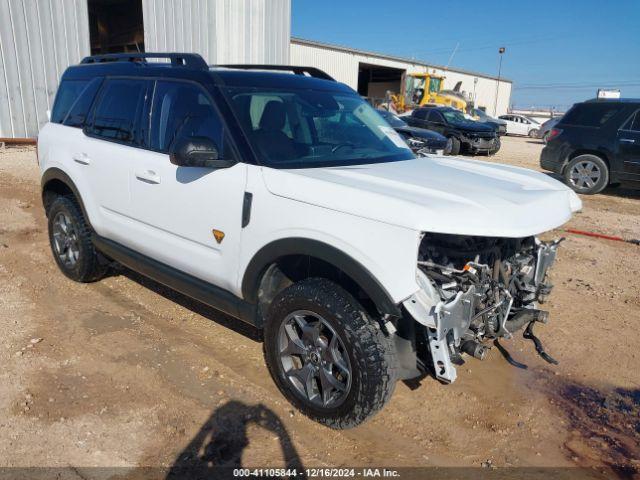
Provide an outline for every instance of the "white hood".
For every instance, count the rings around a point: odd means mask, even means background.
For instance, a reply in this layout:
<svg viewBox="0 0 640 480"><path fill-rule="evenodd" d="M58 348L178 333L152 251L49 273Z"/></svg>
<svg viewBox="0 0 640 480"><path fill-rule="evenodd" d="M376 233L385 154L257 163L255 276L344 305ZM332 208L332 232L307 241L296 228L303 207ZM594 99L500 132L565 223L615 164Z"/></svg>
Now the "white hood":
<svg viewBox="0 0 640 480"><path fill-rule="evenodd" d="M581 209L581 200L568 187L544 174L527 169L479 161L439 157L428 157L404 161L365 165L323 168L281 170L268 168L263 169L266 187L275 195L370 219L420 231L482 236L523 237L537 234L556 228L569 220L572 213Z"/></svg>

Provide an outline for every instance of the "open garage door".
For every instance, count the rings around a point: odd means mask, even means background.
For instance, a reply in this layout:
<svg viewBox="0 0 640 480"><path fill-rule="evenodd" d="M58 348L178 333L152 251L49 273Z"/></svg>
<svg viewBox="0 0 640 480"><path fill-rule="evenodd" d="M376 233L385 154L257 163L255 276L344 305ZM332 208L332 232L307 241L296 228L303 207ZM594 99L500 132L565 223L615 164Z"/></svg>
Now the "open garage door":
<svg viewBox="0 0 640 480"><path fill-rule="evenodd" d="M91 54L123 53L130 52L144 52L144 37L142 0L88 0Z"/></svg>
<svg viewBox="0 0 640 480"><path fill-rule="evenodd" d="M368 98L374 106L385 101L386 92L390 91L393 93L400 93L403 77L406 72L405 70L369 64L359 63L358 88L358 93L363 96Z"/></svg>

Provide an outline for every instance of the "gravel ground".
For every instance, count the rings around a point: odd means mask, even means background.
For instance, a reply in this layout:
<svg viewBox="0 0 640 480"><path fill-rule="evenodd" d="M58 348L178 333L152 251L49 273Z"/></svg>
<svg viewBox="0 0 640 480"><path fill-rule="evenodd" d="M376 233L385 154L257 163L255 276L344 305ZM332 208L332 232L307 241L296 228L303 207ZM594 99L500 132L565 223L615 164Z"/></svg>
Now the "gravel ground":
<svg viewBox="0 0 640 480"><path fill-rule="evenodd" d="M264 364L259 332L125 270L94 284L74 284L58 271L50 255L41 203L35 152L31 149L0 149L0 330L0 412L0 467L61 466L64 478L92 478L90 467L176 467L302 465L306 467L361 466L572 467L589 467L588 474L640 479L640 355L636 346L640 343L640 246L551 232L546 237L567 235L551 278L556 286L549 304L551 323L536 330L550 353L561 362L557 367L547 364L536 355L531 343L519 337L502 344L526 369L513 368L494 347L484 362L471 360L459 369L459 381L447 387L428 377L417 384L399 383L390 404L370 422L350 431L333 431L313 423L294 411L275 388ZM569 222L570 227L640 239L640 197L637 192L612 190L584 199L584 209ZM508 137L497 155L486 160L537 169L541 144L534 140Z"/></svg>

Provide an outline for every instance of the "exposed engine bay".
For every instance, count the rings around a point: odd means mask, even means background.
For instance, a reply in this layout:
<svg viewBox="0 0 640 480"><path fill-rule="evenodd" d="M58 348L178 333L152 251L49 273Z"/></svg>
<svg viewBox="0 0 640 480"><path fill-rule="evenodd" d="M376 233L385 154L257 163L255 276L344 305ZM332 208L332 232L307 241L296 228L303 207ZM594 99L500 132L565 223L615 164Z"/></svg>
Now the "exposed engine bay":
<svg viewBox="0 0 640 480"><path fill-rule="evenodd" d="M538 353L549 362L556 363L544 350L541 343L533 333L534 322L547 323L548 313L538 308L550 294L552 286L547 279L547 271L555 260L557 247L563 239L545 243L535 237L519 238L507 238L467 236L425 233L419 247L417 278L421 290L403 303L415 321L423 325L422 353L418 347L418 361L432 368L436 377L446 382L453 382L457 376L454 365L464 363L463 353L484 360L488 342L502 337L509 338L516 332L525 328L524 336L534 341Z"/></svg>

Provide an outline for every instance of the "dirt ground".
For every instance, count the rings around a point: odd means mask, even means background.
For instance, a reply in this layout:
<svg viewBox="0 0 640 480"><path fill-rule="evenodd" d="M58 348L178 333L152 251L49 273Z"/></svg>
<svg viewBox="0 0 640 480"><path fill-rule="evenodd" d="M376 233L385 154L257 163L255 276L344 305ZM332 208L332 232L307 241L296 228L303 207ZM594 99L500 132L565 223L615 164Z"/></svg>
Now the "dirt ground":
<svg viewBox="0 0 640 480"><path fill-rule="evenodd" d="M561 362L556 367L536 356L532 343L518 336L501 344L528 369L511 366L495 347L483 363L472 359L458 369L458 381L446 386L428 377L411 386L400 382L388 407L366 424L348 431L332 431L307 419L292 409L273 384L264 363L259 332L125 270L94 284L76 284L57 270L50 253L44 216L39 197L39 179L34 149L8 148L0 151L0 363L0 467L50 466L64 468L83 479L83 467L188 466L201 461L206 465L281 466L295 464L307 467L382 466L557 467L588 467L593 476L606 469L622 478L640 478L640 246L550 231L545 237L567 236L551 277L556 286L548 305L552 321L536 328L549 353ZM571 220L569 227L640 239L640 192L613 190L583 199L585 209ZM508 137L498 155L489 160L537 169L541 143L529 139Z"/></svg>

